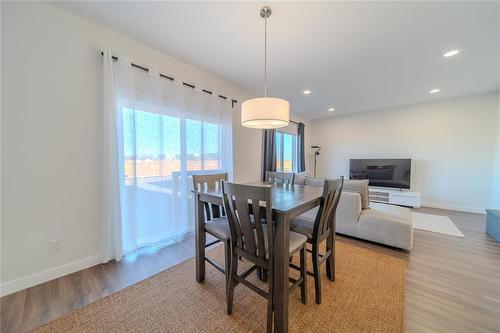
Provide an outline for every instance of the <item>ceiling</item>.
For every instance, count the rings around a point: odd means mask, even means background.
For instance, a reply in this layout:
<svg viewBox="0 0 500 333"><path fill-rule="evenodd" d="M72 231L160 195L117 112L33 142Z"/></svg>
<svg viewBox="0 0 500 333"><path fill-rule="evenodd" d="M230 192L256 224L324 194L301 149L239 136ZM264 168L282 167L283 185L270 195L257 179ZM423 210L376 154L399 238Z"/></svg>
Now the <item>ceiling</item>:
<svg viewBox="0 0 500 333"><path fill-rule="evenodd" d="M270 95L289 99L293 112L312 119L354 112L366 111L473 94L495 90L500 87L500 34L499 30L500 2L198 2L66 1L53 4L94 22L131 37L218 76L256 95L263 94L263 20L259 15L259 8L265 4L272 6L273 13L268 22L268 71ZM460 49L458 56L443 58L442 54L451 49ZM431 88L441 88L440 94L429 94ZM309 96L302 95L305 88L313 91ZM327 112L333 105L335 112Z"/></svg>

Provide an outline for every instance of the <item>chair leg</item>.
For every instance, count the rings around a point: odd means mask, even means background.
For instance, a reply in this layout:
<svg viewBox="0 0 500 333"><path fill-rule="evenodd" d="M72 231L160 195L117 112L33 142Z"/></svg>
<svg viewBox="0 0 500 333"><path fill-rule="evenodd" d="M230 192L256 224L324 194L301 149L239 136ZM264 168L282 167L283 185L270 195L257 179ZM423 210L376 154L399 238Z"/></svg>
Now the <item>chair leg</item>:
<svg viewBox="0 0 500 333"><path fill-rule="evenodd" d="M233 303L234 297L234 293L235 283L236 281L234 277L237 272L238 266L238 256L233 254L231 257L230 272L229 279L229 283L227 283L227 290L226 294L227 300L227 314L230 315L232 314Z"/></svg>
<svg viewBox="0 0 500 333"><path fill-rule="evenodd" d="M321 282L319 254L318 244L313 244L312 247L313 273L314 271L315 292L315 299L317 304L321 304Z"/></svg>
<svg viewBox="0 0 500 333"><path fill-rule="evenodd" d="M334 235L333 233L327 237L327 250L331 251L329 256L326 260L326 266L327 276L331 281L335 281L335 250Z"/></svg>
<svg viewBox="0 0 500 333"><path fill-rule="evenodd" d="M272 295L270 292L268 298L267 317L266 332L268 333L272 333L273 321L273 302Z"/></svg>
<svg viewBox="0 0 500 333"><path fill-rule="evenodd" d="M307 304L307 257L306 244L304 244L302 249L300 251L300 276L302 280L301 287L301 300L303 304Z"/></svg>
<svg viewBox="0 0 500 333"><path fill-rule="evenodd" d="M267 271L266 269L269 283L268 286L268 295L267 300L268 298L267 317L267 323L266 332L268 333L272 333L273 327L273 317L274 303L273 305L274 299L274 292L273 277L273 273L272 262Z"/></svg>
<svg viewBox="0 0 500 333"><path fill-rule="evenodd" d="M232 257L231 252L231 247L230 240L226 240L225 242L224 240L225 260L225 268L226 288L226 300L228 296L227 292L228 288L227 288L231 274L231 261Z"/></svg>
<svg viewBox="0 0 500 333"><path fill-rule="evenodd" d="M262 279L260 279L264 282L267 282L268 278L268 273L267 269L263 268L262 271Z"/></svg>

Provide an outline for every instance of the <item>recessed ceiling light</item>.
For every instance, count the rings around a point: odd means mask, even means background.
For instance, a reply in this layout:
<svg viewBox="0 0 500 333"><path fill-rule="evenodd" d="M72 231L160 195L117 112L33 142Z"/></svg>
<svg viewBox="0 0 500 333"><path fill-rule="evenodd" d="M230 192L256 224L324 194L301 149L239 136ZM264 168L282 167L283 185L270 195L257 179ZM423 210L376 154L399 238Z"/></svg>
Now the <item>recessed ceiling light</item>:
<svg viewBox="0 0 500 333"><path fill-rule="evenodd" d="M303 93L304 95L308 95L311 94L311 90L304 90Z"/></svg>
<svg viewBox="0 0 500 333"><path fill-rule="evenodd" d="M440 89L436 88L429 91L431 94L439 93L440 91Z"/></svg>
<svg viewBox="0 0 500 333"><path fill-rule="evenodd" d="M330 112L335 111L335 108L332 107L327 110Z"/></svg>
<svg viewBox="0 0 500 333"><path fill-rule="evenodd" d="M461 51L457 49L455 50L451 50L443 54L443 57L451 57L458 54Z"/></svg>

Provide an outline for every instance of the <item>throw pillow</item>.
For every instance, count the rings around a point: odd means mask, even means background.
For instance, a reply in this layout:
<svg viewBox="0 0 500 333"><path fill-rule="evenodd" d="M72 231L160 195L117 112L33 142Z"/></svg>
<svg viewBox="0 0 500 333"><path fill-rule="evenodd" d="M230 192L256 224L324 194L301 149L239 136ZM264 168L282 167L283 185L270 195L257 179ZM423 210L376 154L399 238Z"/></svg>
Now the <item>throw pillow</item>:
<svg viewBox="0 0 500 333"><path fill-rule="evenodd" d="M344 183L343 187L343 191L358 193L360 194L361 198L362 209L369 209L369 192L368 185L369 181L370 180L367 179L363 180L345 180Z"/></svg>

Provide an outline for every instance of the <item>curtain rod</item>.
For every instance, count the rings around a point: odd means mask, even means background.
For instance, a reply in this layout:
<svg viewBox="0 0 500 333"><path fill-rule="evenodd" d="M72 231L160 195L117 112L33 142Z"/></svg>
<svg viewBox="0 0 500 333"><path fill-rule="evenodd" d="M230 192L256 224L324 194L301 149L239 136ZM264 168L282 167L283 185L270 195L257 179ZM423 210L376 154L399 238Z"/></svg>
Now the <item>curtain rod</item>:
<svg viewBox="0 0 500 333"><path fill-rule="evenodd" d="M147 73L149 72L149 68L132 63L131 62L131 66L135 68L139 69ZM160 73L159 74L160 78L166 79L172 82L175 80L172 76L167 75ZM195 89L195 85L190 83L184 82L182 82L183 85L190 88ZM202 92L212 95L212 91L204 89L202 89ZM226 100L228 99L225 95L218 94L218 97L222 99ZM231 99L232 106L234 109L234 104L238 103L236 99ZM116 62L118 61L118 57L114 56L112 56L112 60ZM104 56L104 52L101 51L101 55Z"/></svg>

